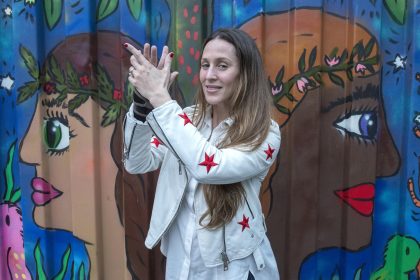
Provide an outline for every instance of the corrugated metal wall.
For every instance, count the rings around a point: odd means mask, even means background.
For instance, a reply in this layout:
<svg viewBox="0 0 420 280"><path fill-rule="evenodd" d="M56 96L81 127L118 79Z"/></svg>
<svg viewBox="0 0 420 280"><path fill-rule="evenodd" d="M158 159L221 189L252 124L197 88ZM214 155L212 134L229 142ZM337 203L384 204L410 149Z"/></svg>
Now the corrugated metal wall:
<svg viewBox="0 0 420 280"><path fill-rule="evenodd" d="M268 233L283 279L418 279L420 272L420 148L420 34L417 27L420 19L420 1L392 1L310 0L304 1L258 0L236 1L210 0L196 1L86 0L0 0L0 59L0 279L164 279L164 260L158 248L150 251L143 246L152 206L157 173L136 176L125 173L122 166L122 118L131 101L132 89L127 82L128 54L120 44L130 42L141 48L146 41L161 47L168 45L176 54L174 69L180 72L173 95L182 105L192 104L197 86L202 41L211 31L221 27L235 27L243 29L255 39L263 56L273 95L273 117L282 127L282 144L280 154L262 187L261 198L268 227Z"/></svg>

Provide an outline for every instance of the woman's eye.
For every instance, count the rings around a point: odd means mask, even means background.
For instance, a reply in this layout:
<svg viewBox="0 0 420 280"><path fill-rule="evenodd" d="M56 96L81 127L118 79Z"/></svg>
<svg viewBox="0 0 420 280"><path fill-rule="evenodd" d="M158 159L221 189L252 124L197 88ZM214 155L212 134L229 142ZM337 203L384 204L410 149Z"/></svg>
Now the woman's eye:
<svg viewBox="0 0 420 280"><path fill-rule="evenodd" d="M335 122L334 125L337 129L351 136L359 137L360 138L370 140L376 140L377 135L378 131L378 124L377 113L373 111L354 114L356 113L351 113L340 119Z"/></svg>
<svg viewBox="0 0 420 280"><path fill-rule="evenodd" d="M227 65L222 64L218 66L220 69L226 69L227 67Z"/></svg>
<svg viewBox="0 0 420 280"><path fill-rule="evenodd" d="M202 65L201 63L201 68L204 69L208 69L209 65L204 63Z"/></svg>
<svg viewBox="0 0 420 280"><path fill-rule="evenodd" d="M68 125L64 123L57 118L51 118L49 119L45 119L43 125L43 139L48 151L52 154L58 154L63 152L68 149L71 135Z"/></svg>

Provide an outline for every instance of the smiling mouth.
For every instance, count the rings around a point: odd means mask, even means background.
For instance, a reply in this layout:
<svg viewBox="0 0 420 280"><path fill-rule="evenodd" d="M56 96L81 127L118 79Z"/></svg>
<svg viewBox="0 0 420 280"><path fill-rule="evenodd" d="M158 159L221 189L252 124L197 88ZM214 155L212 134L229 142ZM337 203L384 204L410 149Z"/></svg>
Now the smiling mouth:
<svg viewBox="0 0 420 280"><path fill-rule="evenodd" d="M338 190L334 193L343 201L360 214L367 217L371 216L373 213L374 202L375 192L375 185L371 183L364 183L342 190Z"/></svg>
<svg viewBox="0 0 420 280"><path fill-rule="evenodd" d="M207 84L206 89L208 92L215 92L221 89L223 87L217 86L208 86Z"/></svg>

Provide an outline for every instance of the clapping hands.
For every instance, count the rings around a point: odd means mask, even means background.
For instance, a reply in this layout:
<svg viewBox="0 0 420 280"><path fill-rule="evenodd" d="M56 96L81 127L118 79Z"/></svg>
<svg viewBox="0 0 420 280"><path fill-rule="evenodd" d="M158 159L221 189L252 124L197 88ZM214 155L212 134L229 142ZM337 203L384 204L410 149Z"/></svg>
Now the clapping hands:
<svg viewBox="0 0 420 280"><path fill-rule="evenodd" d="M141 94L140 98L142 99L146 98L150 102L153 107L157 107L172 99L171 98L168 91L170 86L178 74L178 72L170 72L171 63L174 55L171 51L169 54L167 45L163 48L161 57L158 63L157 58L157 48L147 43L145 44L143 53L130 44L126 43L124 45L129 52L132 53L130 60L132 66L130 67L128 80L136 89L136 94Z"/></svg>

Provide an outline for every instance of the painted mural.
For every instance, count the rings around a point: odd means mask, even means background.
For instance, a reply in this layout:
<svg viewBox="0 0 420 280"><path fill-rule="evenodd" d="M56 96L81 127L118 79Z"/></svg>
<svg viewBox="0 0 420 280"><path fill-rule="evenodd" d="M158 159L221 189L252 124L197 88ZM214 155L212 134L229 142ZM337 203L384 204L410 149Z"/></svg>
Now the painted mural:
<svg viewBox="0 0 420 280"><path fill-rule="evenodd" d="M128 175L122 166L123 150L122 128L125 114L131 103L133 90L127 79L130 55L121 45L127 41L141 49L146 42L157 45L159 50L165 45L175 52L176 60L173 66L180 74L170 90L171 96L184 106L192 104L197 87L202 42L209 33L221 27L235 27L244 30L254 38L263 56L273 99L272 117L280 124L282 133L281 151L262 188L261 197L270 240L278 263L282 279L383 279L420 279L420 34L416 28L420 21L420 4L415 1L368 0L234 1L218 0L196 1L170 0L0 0L0 265L0 279L164 279L165 260L159 249L147 250L144 244L151 212L158 172L141 175Z"/></svg>

